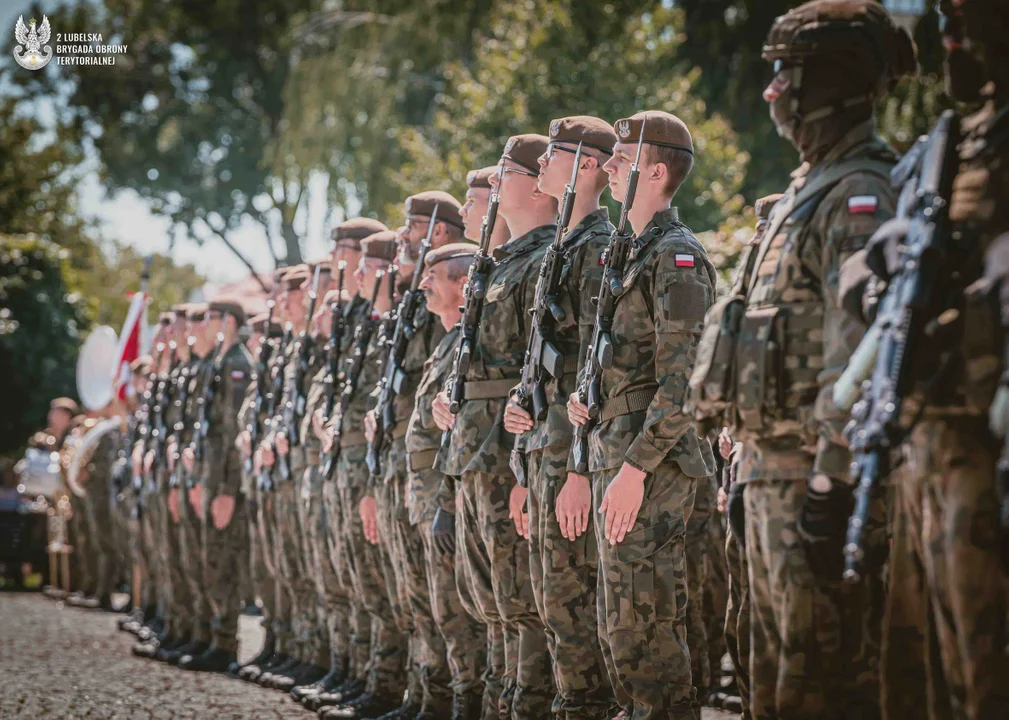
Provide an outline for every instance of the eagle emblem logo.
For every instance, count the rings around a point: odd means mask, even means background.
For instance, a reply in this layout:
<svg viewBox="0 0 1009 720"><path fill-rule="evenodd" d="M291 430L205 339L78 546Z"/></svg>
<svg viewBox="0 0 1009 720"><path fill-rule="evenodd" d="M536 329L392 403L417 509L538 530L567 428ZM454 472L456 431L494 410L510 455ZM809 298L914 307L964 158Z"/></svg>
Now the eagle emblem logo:
<svg viewBox="0 0 1009 720"><path fill-rule="evenodd" d="M560 120L554 120L550 126L550 136L553 137L557 136L559 132L561 123Z"/></svg>
<svg viewBox="0 0 1009 720"><path fill-rule="evenodd" d="M13 52L15 61L22 67L29 70L38 70L44 68L51 60L53 56L52 48L47 45L51 36L51 30L48 18L44 16L41 24L36 30L36 22L33 17L26 26L23 20L23 16L19 16L15 28L15 37L17 44Z"/></svg>
<svg viewBox="0 0 1009 720"><path fill-rule="evenodd" d="M617 133L620 138L625 139L629 137L631 133L630 124L629 120L625 120L618 121L617 126Z"/></svg>
<svg viewBox="0 0 1009 720"><path fill-rule="evenodd" d="M510 153L516 143L516 138L510 138L507 142L504 150L504 154Z"/></svg>

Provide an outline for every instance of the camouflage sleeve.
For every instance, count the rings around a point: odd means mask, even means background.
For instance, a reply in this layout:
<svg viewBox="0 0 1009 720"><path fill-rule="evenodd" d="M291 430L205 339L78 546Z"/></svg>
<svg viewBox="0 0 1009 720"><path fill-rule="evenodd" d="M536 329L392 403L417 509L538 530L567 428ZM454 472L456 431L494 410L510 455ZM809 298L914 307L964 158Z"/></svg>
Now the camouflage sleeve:
<svg viewBox="0 0 1009 720"><path fill-rule="evenodd" d="M818 442L814 466L814 473L822 473L838 480L849 480L850 453L843 431L850 415L833 404L833 388L866 329L861 319L845 311L840 294L841 266L864 247L877 228L895 214L895 198L888 181L876 175L859 174L850 176L836 186L822 202L811 229L818 237L819 243L807 242L803 260L808 267L817 268L822 282L824 306L823 367L817 378L819 388L814 410L814 419L818 427Z"/></svg>
<svg viewBox="0 0 1009 720"><path fill-rule="evenodd" d="M239 430L238 413L243 403L250 380L251 367L245 352L232 354L221 366L219 384L212 399L213 407L209 415L212 419L208 435L210 450L208 454L211 477L219 482L219 493L224 494L238 494L241 478L241 461L234 442Z"/></svg>
<svg viewBox="0 0 1009 720"><path fill-rule="evenodd" d="M644 425L627 450L624 458L629 464L648 472L654 471L692 425L691 419L682 409L687 394L689 377L705 315L714 298L714 278L708 272L708 265L702 254L689 247L685 250L673 247L659 253L659 258L652 285L653 317L656 341L654 368L658 388L647 410ZM692 267L676 267L677 258L682 259L688 252L693 258Z"/></svg>
<svg viewBox="0 0 1009 720"><path fill-rule="evenodd" d="M437 507L449 514L456 515L456 483L454 477L450 475L442 473L442 478L437 491L436 498Z"/></svg>

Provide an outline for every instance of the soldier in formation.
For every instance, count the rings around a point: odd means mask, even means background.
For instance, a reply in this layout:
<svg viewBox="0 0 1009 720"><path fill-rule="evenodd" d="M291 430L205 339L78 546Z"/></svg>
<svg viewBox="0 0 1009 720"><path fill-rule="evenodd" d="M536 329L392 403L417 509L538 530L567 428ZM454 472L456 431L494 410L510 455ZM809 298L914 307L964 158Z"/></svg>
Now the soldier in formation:
<svg viewBox="0 0 1009 720"><path fill-rule="evenodd" d="M1009 461L1001 441L1009 425L1005 344L1009 225L1005 213L1009 12L996 0L942 1L950 90L973 114L948 114L903 160L877 136L873 107L917 66L913 44L880 4L867 0L813 0L776 19L763 50L773 75L763 94L778 131L795 146L801 161L784 192L756 201L757 228L729 285L718 289L716 269L673 201L701 149L682 120L663 110L643 110L615 122L587 115L559 117L545 131L509 137L496 164L469 172L464 203L437 189L407 197L402 228L359 217L334 227L330 258L277 271L267 313L250 319L234 297L177 307L160 319L150 358L133 366L140 393L126 415L114 405L81 422L82 432L109 430L88 456L87 476L116 478L73 501L87 594L105 606L125 569L122 537L131 542L138 612L123 625L141 636L135 652L194 671L221 671L283 691L324 718L496 720L694 719L714 699L750 718L1009 718L1006 654ZM251 662L237 662L237 620L244 594L261 603L266 642ZM723 646L732 665L733 703L717 685ZM606 191L621 207L613 223L602 203Z"/></svg>

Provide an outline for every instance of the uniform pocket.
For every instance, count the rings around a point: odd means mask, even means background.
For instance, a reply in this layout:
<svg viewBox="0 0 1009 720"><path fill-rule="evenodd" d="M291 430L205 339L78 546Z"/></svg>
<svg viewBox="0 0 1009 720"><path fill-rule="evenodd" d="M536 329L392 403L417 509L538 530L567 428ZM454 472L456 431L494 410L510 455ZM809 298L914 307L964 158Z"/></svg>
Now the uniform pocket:
<svg viewBox="0 0 1009 720"><path fill-rule="evenodd" d="M726 409L734 394L734 387L737 344L741 323L745 310L744 297L735 295L723 299L712 306L705 319L705 325L698 345L696 359L690 382L690 402L695 411L702 417L713 417L719 415Z"/></svg>
<svg viewBox="0 0 1009 720"><path fill-rule="evenodd" d="M738 338L736 365L736 407L745 427L750 431L765 429L776 416L781 407L780 390L781 365L780 308L774 307L747 311L742 318Z"/></svg>

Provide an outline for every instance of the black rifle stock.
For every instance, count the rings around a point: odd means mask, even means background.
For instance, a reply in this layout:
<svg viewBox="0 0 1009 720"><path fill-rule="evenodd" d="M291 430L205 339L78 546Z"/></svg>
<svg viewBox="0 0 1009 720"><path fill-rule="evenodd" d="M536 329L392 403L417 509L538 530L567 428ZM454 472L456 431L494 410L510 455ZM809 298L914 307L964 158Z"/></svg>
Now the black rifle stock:
<svg viewBox="0 0 1009 720"><path fill-rule="evenodd" d="M339 385L341 354L346 328L345 307L343 301L343 297L346 262L341 260L338 265L338 298L331 306L330 310L331 314L330 337L327 346L327 370L326 380L327 384L323 416L328 419L332 417L335 407L336 393ZM328 478L332 469L333 455L331 451L324 457L322 470L324 478Z"/></svg>
<svg viewBox="0 0 1009 720"><path fill-rule="evenodd" d="M268 315L256 370L256 395L252 411L252 417L247 428L250 434L250 456L244 460L244 468L247 473L252 473L254 466L252 453L257 446L261 432L260 416L267 394L265 388L268 380L267 375L273 345L270 341L270 331L275 303L272 299L267 302L268 308Z"/></svg>
<svg viewBox="0 0 1009 720"><path fill-rule="evenodd" d="M269 427L277 420L277 407L282 392L287 360L286 355L287 347L293 340L293 327L288 323L283 337L278 346L277 351L279 360L274 370L275 374L270 380L271 386L267 405L266 422ZM264 465L261 469L257 481L257 486L263 490L273 490L272 468ZM255 445L252 450L255 452Z"/></svg>

